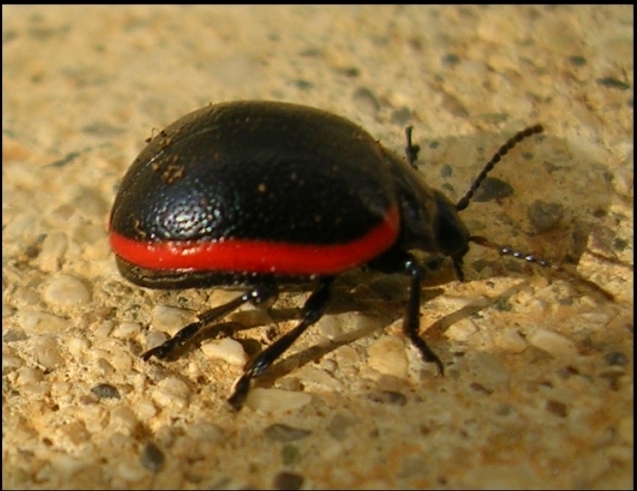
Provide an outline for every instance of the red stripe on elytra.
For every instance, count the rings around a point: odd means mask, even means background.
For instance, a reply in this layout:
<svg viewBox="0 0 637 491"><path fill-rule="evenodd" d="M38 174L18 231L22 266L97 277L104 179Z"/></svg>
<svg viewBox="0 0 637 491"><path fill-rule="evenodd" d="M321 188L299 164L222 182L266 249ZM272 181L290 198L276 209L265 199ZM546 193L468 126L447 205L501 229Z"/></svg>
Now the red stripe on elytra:
<svg viewBox="0 0 637 491"><path fill-rule="evenodd" d="M363 264L389 248L395 242L399 228L399 216L397 207L393 206L387 212L382 222L360 238L343 244L313 245L263 241L230 239L214 242L202 240L198 241L181 241L143 242L125 237L114 231L109 232L112 250L121 258L139 267L154 270L183 270L237 272L246 272L297 275L332 274Z"/></svg>

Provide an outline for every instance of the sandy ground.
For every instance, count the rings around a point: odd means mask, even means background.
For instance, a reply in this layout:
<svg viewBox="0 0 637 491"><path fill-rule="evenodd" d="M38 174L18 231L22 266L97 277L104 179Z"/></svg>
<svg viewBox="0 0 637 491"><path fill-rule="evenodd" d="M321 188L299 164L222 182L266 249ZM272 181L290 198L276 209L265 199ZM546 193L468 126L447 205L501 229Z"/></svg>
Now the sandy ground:
<svg viewBox="0 0 637 491"><path fill-rule="evenodd" d="M22 7L3 7L3 488L221 488L633 488L633 9L626 7ZM553 272L499 256L494 251L474 246L466 258L466 283L456 282L448 262L423 285L421 332L446 365L445 378L423 363L401 334L408 284L405 278L353 271L339 278L328 314L256 385L246 408L236 415L224 403L244 359L292 327L307 293L300 289L284 292L270 311L245 308L228 319L246 328L235 335L240 344L207 340L173 362L142 362L139 353L231 295L220 289L161 292L134 287L119 275L108 243L107 218L119 181L150 135L186 113L209 103L241 99L285 100L319 107L351 118L395 152L402 152L406 124L422 147L418 165L431 184L458 200L488 157L514 132L540 121L547 131L520 144L492 174L509 194L474 203L461 215L472 232L564 264L573 274Z"/></svg>

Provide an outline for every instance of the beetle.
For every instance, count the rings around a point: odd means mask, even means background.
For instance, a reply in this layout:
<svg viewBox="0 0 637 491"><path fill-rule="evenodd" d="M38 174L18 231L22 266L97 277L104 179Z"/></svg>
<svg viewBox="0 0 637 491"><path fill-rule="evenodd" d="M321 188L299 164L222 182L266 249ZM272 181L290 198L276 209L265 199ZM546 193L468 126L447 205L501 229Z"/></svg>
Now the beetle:
<svg viewBox="0 0 637 491"><path fill-rule="evenodd" d="M244 287L246 291L236 298L201 314L199 320L183 328L174 337L142 354L142 359L163 359L186 344L202 330L247 302L258 304L276 298L278 287L287 283L314 283L314 289L303 305L299 323L248 362L228 401L237 411L244 404L252 379L258 377L326 312L334 276L352 268L365 267L385 273L402 273L412 278L403 327L404 333L426 362L434 363L442 375L444 364L419 335L420 288L426 271L410 251L418 250L450 258L459 281L464 279L462 264L471 242L492 245L484 238L471 235L459 216L491 169L518 142L544 130L539 124L517 133L500 148L471 185L466 195L455 204L441 192L429 186L414 164L420 147L411 142L411 128L406 129L406 160L385 148L361 127L344 118L318 109L289 103L260 101L237 101L206 106L180 118L153 137L125 174L115 198L109 222L109 238L121 274L133 283L147 288L168 289L221 286Z"/></svg>

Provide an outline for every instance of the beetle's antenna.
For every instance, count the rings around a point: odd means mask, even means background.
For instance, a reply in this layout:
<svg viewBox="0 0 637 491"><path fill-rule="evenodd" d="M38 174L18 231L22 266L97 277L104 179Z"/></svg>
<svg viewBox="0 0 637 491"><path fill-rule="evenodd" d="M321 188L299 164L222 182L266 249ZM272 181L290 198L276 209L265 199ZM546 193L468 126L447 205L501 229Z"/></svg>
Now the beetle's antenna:
<svg viewBox="0 0 637 491"><path fill-rule="evenodd" d="M540 124L527 128L517 133L504 144L500 147L473 182L470 188L463 198L460 199L456 205L456 209L459 211L466 209L475 192L490 172L501 159L504 156L515 146L523 140L535 134L543 132L544 128Z"/></svg>
<svg viewBox="0 0 637 491"><path fill-rule="evenodd" d="M508 246L504 246L494 243L482 236L473 235L469 237L469 241L477 244L481 246L497 250L502 255L506 255L521 259L531 263L535 263L541 266L553 269L559 271L563 271L562 266L557 263L552 263L547 260L539 258L532 254L528 254L514 250Z"/></svg>
<svg viewBox="0 0 637 491"><path fill-rule="evenodd" d="M560 274L578 282L583 283L600 293L609 300L614 300L614 296L592 281L587 279L576 273L563 268L561 264L551 262L545 259L538 258L533 254L525 253L515 250L508 246L504 246L496 244L481 236L473 235L469 237L469 241L477 244L481 246L497 250L502 255L511 256L518 259L560 272Z"/></svg>

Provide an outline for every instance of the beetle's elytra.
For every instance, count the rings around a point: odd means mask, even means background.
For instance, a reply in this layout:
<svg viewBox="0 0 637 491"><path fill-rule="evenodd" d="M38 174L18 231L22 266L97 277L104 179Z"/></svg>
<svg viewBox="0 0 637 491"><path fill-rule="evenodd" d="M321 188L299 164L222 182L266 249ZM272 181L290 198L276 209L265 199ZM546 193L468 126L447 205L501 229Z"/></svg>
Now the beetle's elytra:
<svg viewBox="0 0 637 491"><path fill-rule="evenodd" d="M393 154L357 125L341 117L309 107L277 102L246 101L210 105L182 117L155 136L132 164L119 187L110 218L110 240L121 274L133 283L150 288L173 289L226 285L245 286L247 291L234 300L200 315L199 321L185 327L172 338L141 356L163 358L192 339L198 332L246 302L260 303L277 295L277 285L288 282L314 282L316 286L303 307L300 323L255 357L247 366L228 402L238 410L247 396L251 379L259 376L311 325L320 319L327 305L334 276L348 269L364 266L387 273L402 273L411 276L411 287L403 331L427 362L434 362L442 373L443 364L419 335L420 286L425 272L410 252L414 250L450 257L459 279L463 279L462 262L471 241L486 244L486 239L471 236L457 213L467 207L472 196L488 172L519 140L544 130L538 125L520 132L502 146L475 181L466 196L455 204L439 191L428 186L413 164L419 148L411 144L411 131L407 131L407 160Z"/></svg>

